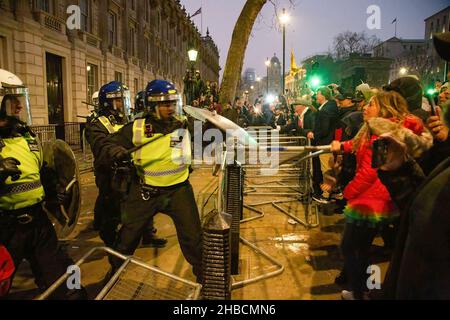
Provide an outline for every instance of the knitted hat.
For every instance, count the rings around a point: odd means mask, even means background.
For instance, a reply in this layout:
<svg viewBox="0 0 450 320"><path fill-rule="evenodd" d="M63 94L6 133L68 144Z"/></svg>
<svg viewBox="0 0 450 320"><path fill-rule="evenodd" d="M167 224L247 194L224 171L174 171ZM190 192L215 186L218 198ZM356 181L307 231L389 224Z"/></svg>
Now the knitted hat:
<svg viewBox="0 0 450 320"><path fill-rule="evenodd" d="M423 90L420 81L412 77L405 76L407 77L402 77L395 80L388 85L383 88L384 90L389 91L396 91L404 97L408 104L408 108L410 112L421 108L422 104L422 98Z"/></svg>

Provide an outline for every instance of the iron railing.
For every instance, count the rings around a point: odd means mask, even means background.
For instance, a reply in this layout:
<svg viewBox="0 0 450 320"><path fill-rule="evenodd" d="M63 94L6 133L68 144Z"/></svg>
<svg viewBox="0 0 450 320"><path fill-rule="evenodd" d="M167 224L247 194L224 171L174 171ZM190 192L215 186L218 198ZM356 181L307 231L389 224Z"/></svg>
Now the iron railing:
<svg viewBox="0 0 450 320"><path fill-rule="evenodd" d="M86 123L67 122L63 124L55 124L45 125L31 126L34 133L36 133L39 138L43 143L57 139L64 140L68 144L75 149L83 149L82 136L83 131Z"/></svg>

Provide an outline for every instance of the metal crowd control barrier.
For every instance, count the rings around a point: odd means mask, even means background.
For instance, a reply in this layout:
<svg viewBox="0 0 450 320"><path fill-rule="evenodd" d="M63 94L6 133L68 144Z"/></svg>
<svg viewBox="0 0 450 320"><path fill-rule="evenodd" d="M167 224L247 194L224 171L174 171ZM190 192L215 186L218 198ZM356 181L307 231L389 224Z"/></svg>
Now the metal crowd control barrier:
<svg viewBox="0 0 450 320"><path fill-rule="evenodd" d="M134 258L123 255L107 247L98 247L92 249L77 262L76 266L80 267L90 256L99 251L107 253L115 256L125 261L96 297L95 300L198 300L200 296L201 285L181 278L142 262ZM64 285L70 275L67 273L62 276L49 288L42 294L35 299L37 300L44 300L49 298L60 286Z"/></svg>
<svg viewBox="0 0 450 320"><path fill-rule="evenodd" d="M224 151L222 158L221 169L219 173L217 197L217 212L228 212L232 213L237 202L240 206L244 206L242 192L244 184L244 180L242 176L240 177L235 174L237 172L241 172L241 169L236 170L236 165L241 166L235 163L229 166L226 165L227 157L227 151ZM235 230L231 230L230 235L234 232L238 231L239 240L242 244L248 246L255 252L271 262L278 269L255 277L232 283L231 289L235 289L269 278L276 276L284 272L285 267L282 264L262 250L247 240L240 236L239 232L240 232L239 228L235 228ZM229 249L231 257L236 254L234 253L235 247L232 246L230 241L230 246L228 249L224 248L224 254L225 256ZM234 220L243 218L241 216L242 209L233 212L235 212ZM247 222L256 218L252 218L253 219L240 220L240 223ZM234 190L231 195L226 192L229 190ZM229 194L234 199L228 199ZM261 218L264 214L260 211L263 214L255 219ZM233 222L231 222L231 228L233 228ZM252 211L258 211L260 210L254 209ZM236 222L234 222L234 227L236 227ZM232 173L228 170L232 169ZM231 207L226 207L231 204Z"/></svg>
<svg viewBox="0 0 450 320"><path fill-rule="evenodd" d="M283 135L279 136L276 131L270 129L266 131L261 127L254 137L258 143L259 147L266 148L271 151L279 152L281 165L275 170L268 168L261 164L245 166L246 176L246 183L244 195L248 197L251 196L287 197L287 199L281 200L272 200L255 203L246 203L245 205L253 209L257 207L270 204L278 210L290 218L308 228L319 227L319 212L316 204L312 199L312 157L325 152L329 152L328 147L324 146L320 147L311 147L310 142L306 137L290 136ZM286 209L281 205L293 202L301 202L304 207L304 221ZM276 141L279 146L274 146L269 143ZM265 189L270 189L270 192L261 192ZM276 132L275 138L271 137L273 132ZM304 152L298 157L299 152ZM287 157L283 161L282 156ZM261 174L265 169L265 175ZM251 130L250 133L255 132ZM266 180L272 178L272 180Z"/></svg>

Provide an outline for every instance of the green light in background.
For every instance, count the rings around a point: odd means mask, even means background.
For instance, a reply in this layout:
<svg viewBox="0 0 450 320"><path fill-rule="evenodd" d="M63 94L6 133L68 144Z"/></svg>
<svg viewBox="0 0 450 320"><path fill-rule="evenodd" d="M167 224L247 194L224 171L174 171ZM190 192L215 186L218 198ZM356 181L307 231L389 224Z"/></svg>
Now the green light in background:
<svg viewBox="0 0 450 320"><path fill-rule="evenodd" d="M318 77L313 77L311 80L311 86L314 88L316 88L320 86L321 82L320 78Z"/></svg>
<svg viewBox="0 0 450 320"><path fill-rule="evenodd" d="M427 92L428 95L434 95L437 91L434 89L429 89Z"/></svg>

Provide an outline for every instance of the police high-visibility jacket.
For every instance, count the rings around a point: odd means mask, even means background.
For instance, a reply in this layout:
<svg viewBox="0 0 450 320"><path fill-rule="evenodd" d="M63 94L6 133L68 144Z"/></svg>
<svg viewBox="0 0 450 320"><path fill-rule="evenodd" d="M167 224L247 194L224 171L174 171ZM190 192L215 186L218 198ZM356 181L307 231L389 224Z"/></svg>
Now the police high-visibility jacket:
<svg viewBox="0 0 450 320"><path fill-rule="evenodd" d="M110 120L107 117L103 116L102 116L97 119L102 123L102 124L108 131L111 135L112 134L120 130L123 126L123 125L116 124L112 124Z"/></svg>
<svg viewBox="0 0 450 320"><path fill-rule="evenodd" d="M133 145L139 146L148 142L153 141L137 151L132 155L134 164L140 177L146 185L157 187L168 187L185 182L189 176L189 166L191 162L191 141L188 129L178 129L169 134L156 133L150 137L147 137L145 119L136 119L133 124Z"/></svg>
<svg viewBox="0 0 450 320"><path fill-rule="evenodd" d="M36 204L40 202L44 199L45 195L44 189L41 183L40 176L40 170L42 166L42 148L37 140L28 135L20 137L2 139L4 145L0 152L1 157L6 158L11 157L17 159L21 163L17 168L22 172L18 181L12 181L10 176L5 182L0 191L0 210L16 210L25 208Z"/></svg>

